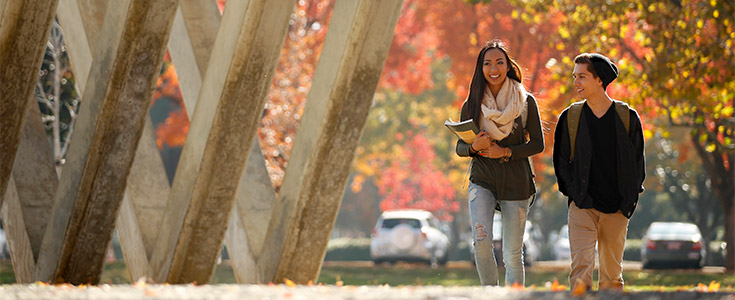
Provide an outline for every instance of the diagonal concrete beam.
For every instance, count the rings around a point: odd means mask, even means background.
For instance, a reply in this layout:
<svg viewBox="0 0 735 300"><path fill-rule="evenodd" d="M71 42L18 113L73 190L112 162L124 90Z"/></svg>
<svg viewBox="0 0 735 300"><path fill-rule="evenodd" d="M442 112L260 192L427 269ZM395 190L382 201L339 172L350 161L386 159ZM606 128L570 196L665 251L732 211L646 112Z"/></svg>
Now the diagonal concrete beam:
<svg viewBox="0 0 735 300"><path fill-rule="evenodd" d="M29 97L30 107L27 111L19 146L13 166L10 182L13 192L8 191L5 195L5 200L7 204L2 212L9 249L12 249L11 256L18 283L33 283L33 274L48 220L50 219L54 195L58 185L58 180L51 149L41 118L35 95ZM65 8L70 1L76 9L76 0L60 0L57 6L57 18L62 19L71 19L66 15L71 11ZM83 72L76 72L76 79L85 82L88 69L88 64ZM91 65L91 58L82 57L81 62L88 61ZM73 34L64 36L73 39ZM72 20L77 17L71 16Z"/></svg>
<svg viewBox="0 0 735 300"><path fill-rule="evenodd" d="M273 1L228 1L197 103L186 142L178 166L158 241L151 262L155 281L173 283L192 282L205 283L209 281L222 243L239 181L246 165L246 161L264 105L271 78L284 40L290 14L293 9L294 2L285 0Z"/></svg>
<svg viewBox="0 0 735 300"><path fill-rule="evenodd" d="M107 0L100 0L89 3L85 6L86 10L82 11L77 0L59 0L59 4L57 8L57 17L61 26L65 43L68 53L74 75L77 88L81 95L84 95L85 88L92 63L92 47L96 45L90 45L87 36L87 31L94 31L95 38L102 24L102 19L97 20L90 16L92 12L106 9L107 5ZM96 6L89 6L92 4Z"/></svg>
<svg viewBox="0 0 735 300"><path fill-rule="evenodd" d="M52 152L47 135L42 122L39 107L34 96L26 100L32 103L26 113L25 122L22 137L13 167L12 176L15 186L17 199L11 201L18 202L18 205L8 205L13 215L22 216L23 222L14 222L8 226L23 225L26 227L12 229L27 234L27 238L30 243L31 256L33 265L29 269L35 269L35 261L38 257L47 223L51 216L54 194L58 185L58 181ZM9 238L7 243L22 242ZM32 282L32 275L28 280L22 282ZM10 200L6 196L6 202ZM15 211L15 207L21 208Z"/></svg>
<svg viewBox="0 0 735 300"><path fill-rule="evenodd" d="M142 136L139 142L131 169L116 225L124 257L132 280L146 276L149 269L148 260L153 249L170 188L157 145L154 129L150 119L146 118ZM96 45L88 45L86 32L91 31L90 36L97 36L103 17L95 13L106 9L108 1L82 1L85 12L81 12L77 0L60 0L57 16L62 24L76 77L79 82L86 82L92 60L90 46ZM177 39L177 25L186 28L174 20L169 46ZM177 12L176 19L181 19L180 8ZM176 45L177 49L186 48L185 45ZM83 94L83 84L78 87ZM188 44L188 35L185 40Z"/></svg>
<svg viewBox="0 0 735 300"><path fill-rule="evenodd" d="M33 272L48 221L51 214L53 195L58 184L57 175L53 161L53 155L41 119L39 107L34 96L30 98L30 107L27 111L22 136L14 164L3 206L2 217L11 259L16 276L16 281L20 283L33 283Z"/></svg>
<svg viewBox="0 0 735 300"><path fill-rule="evenodd" d="M233 207L230 221L225 236L225 241L238 283L257 283L256 261L261 251L272 209L276 200L275 192L265 165L265 159L262 153L258 139L254 138L245 170L237 189L236 200ZM176 69L188 115L193 116L196 100L202 84L202 77L205 72L221 17L214 2L204 2L196 0L182 0L172 30L172 37L169 42L169 50Z"/></svg>
<svg viewBox="0 0 735 300"><path fill-rule="evenodd" d="M186 29L191 41L191 47L194 52L195 61L198 68L201 72L201 77L204 77L208 65L219 26L221 22L221 16L215 1L187 0L181 0L181 9Z"/></svg>
<svg viewBox="0 0 735 300"><path fill-rule="evenodd" d="M0 195L4 195L11 172L20 140L25 117L29 102L33 94L49 31L58 0L5 0L2 5L2 10L0 14L0 67L0 119L0 183ZM1 206L4 197L0 197Z"/></svg>
<svg viewBox="0 0 735 300"><path fill-rule="evenodd" d="M59 0L62 1L75 1L80 13L82 22L85 30L79 33L85 33L90 48L96 48L99 41L104 39L99 39L103 25L104 17L105 19L108 6L115 1L107 0Z"/></svg>
<svg viewBox="0 0 735 300"><path fill-rule="evenodd" d="M22 214L16 213L22 210L15 184L13 177L11 177L2 207L0 211L7 241L16 282L21 283L29 283L33 282L33 273L35 265L31 243L27 234L25 221Z"/></svg>
<svg viewBox="0 0 735 300"><path fill-rule="evenodd" d="M80 283L97 283L100 277L107 246L110 240L137 144L142 132L155 82L162 60L178 0L131 0L110 2L100 33L99 45L96 49L80 112L55 200L51 224L45 234L36 270L36 279L46 281Z"/></svg>
<svg viewBox="0 0 735 300"><path fill-rule="evenodd" d="M280 255L277 271L268 275L275 283L287 278L299 283L317 280L330 234L338 211L354 155L391 42L396 24L401 11L401 1L388 0L337 1L306 105L303 120L299 129L280 194L281 202L274 208L266 240L265 261L275 260Z"/></svg>

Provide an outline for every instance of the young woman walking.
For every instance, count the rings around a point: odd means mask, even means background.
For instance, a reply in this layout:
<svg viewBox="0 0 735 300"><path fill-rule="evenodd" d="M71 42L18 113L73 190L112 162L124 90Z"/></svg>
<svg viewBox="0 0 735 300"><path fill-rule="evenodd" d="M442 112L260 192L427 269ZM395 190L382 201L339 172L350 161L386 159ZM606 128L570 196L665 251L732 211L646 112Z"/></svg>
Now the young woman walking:
<svg viewBox="0 0 735 300"><path fill-rule="evenodd" d="M468 196L477 271L483 285L498 285L498 273L493 248L493 219L496 207L500 209L502 220L503 260L506 270L505 285L525 284L523 261L522 244L528 209L536 192L532 167L528 158L543 151L544 144L538 108L534 97L523 88L521 68L509 55L509 50L501 40L494 40L487 43L479 53L468 97L461 109L461 121L472 119L481 131L470 145L459 139L456 146L456 152L460 157L472 156Z"/></svg>

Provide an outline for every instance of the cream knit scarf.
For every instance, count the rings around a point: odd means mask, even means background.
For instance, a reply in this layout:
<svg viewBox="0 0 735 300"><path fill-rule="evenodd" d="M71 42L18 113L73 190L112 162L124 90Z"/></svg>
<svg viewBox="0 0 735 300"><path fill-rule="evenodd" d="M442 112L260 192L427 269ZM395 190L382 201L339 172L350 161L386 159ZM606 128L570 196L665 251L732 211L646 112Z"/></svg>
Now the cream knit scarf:
<svg viewBox="0 0 735 300"><path fill-rule="evenodd" d="M510 134L514 128L514 120L521 114L526 102L525 90L522 84L507 77L499 92L497 97L494 97L491 92L489 86L486 87L481 107L482 115L480 122L481 128L488 132L491 138L496 141L500 141Z"/></svg>

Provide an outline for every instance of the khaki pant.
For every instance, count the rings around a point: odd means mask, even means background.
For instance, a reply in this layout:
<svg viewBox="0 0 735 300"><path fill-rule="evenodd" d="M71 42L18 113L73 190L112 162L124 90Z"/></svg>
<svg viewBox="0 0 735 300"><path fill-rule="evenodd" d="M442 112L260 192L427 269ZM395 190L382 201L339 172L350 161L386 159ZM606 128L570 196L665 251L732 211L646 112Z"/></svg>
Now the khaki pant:
<svg viewBox="0 0 735 300"><path fill-rule="evenodd" d="M579 283L584 283L587 289L591 289L593 281L593 273L595 262L595 243L598 242L599 261L600 265L599 272L599 289L618 289L622 290L624 282L622 276L622 263L628 224L628 219L620 211L610 214L603 213L595 209L579 209L573 201L569 206L568 221L570 248L572 261L571 270L569 277L571 289L574 290Z"/></svg>

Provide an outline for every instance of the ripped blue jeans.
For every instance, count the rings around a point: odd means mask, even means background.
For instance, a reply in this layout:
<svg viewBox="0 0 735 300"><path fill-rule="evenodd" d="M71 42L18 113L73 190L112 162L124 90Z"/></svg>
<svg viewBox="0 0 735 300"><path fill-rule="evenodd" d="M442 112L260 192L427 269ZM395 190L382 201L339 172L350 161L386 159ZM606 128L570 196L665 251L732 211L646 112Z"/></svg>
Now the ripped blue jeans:
<svg viewBox="0 0 735 300"><path fill-rule="evenodd" d="M522 244L530 198L526 200L497 200L491 191L470 182L468 194L470 217L472 227L476 266L482 285L498 285L498 274L493 247L493 224L496 202L500 202L502 221L502 237L503 245L502 250L504 263L506 268L505 285L510 286L516 283L525 285L525 275L523 261Z"/></svg>

